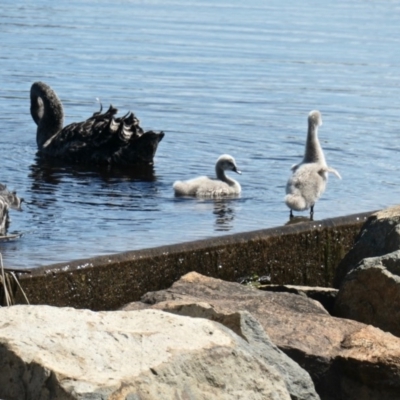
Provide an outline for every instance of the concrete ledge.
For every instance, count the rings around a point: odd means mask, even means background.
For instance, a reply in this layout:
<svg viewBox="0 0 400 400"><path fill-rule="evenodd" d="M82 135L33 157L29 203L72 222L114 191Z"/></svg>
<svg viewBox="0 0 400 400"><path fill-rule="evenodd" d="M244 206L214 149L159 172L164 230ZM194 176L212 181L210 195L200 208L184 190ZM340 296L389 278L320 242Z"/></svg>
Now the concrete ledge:
<svg viewBox="0 0 400 400"><path fill-rule="evenodd" d="M139 300L144 293L168 288L183 275L191 271L234 282L239 278L251 274L270 276L270 283L318 286L331 286L336 266L352 245L363 223L372 212L365 213L312 222L306 222L274 228L218 237L210 239L92 258L38 268L31 273L19 275L20 282L31 304L45 304L57 306L70 306L95 310L113 310L129 302ZM17 304L25 302L20 291L16 289Z"/></svg>

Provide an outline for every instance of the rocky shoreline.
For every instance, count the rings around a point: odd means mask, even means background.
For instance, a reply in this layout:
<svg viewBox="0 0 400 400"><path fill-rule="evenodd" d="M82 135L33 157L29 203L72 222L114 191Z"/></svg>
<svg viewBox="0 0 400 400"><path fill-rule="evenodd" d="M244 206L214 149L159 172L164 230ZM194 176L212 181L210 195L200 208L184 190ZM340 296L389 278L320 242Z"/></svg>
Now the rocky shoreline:
<svg viewBox="0 0 400 400"><path fill-rule="evenodd" d="M34 399L110 399L148 400L153 399L254 399L393 400L400 397L400 211L400 205L371 215L362 226L354 245L342 258L336 269L334 288L278 284L255 286L230 282L193 271L183 275L168 288L147 292L137 301L133 301L114 311L100 311L43 305L20 305L0 308L0 399L5 400Z"/></svg>

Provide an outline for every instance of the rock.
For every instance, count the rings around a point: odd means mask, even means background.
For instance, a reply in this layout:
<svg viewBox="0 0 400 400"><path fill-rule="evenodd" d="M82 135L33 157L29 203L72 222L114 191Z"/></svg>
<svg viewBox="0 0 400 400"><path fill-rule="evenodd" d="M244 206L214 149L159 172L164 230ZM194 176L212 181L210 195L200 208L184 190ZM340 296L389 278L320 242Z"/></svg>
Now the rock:
<svg viewBox="0 0 400 400"><path fill-rule="evenodd" d="M335 279L335 285L340 288L334 308L334 315L355 320L373 325L400 337L400 219L400 206L395 206L373 214L364 225L358 239L353 247L340 263Z"/></svg>
<svg viewBox="0 0 400 400"><path fill-rule="evenodd" d="M201 316L222 321L240 310L249 311L260 323L272 341L277 346L310 373L318 393L323 400L390 400L397 399L400 392L400 339L388 333L355 321L331 317L317 302L299 295L260 291L250 287L206 277L193 272L184 276L167 290L148 293L141 299L144 303L182 314L197 317ZM134 303L126 308L137 306Z"/></svg>
<svg viewBox="0 0 400 400"><path fill-rule="evenodd" d="M361 261L365 258L381 256L400 249L400 205L377 212L371 215L364 224L352 248L345 256L338 265L333 283L334 288L339 288L347 273L356 268Z"/></svg>
<svg viewBox="0 0 400 400"><path fill-rule="evenodd" d="M322 287L301 286L295 285L279 285L270 284L258 286L258 289L267 291L292 293L310 298L317 301L331 314L333 311L334 306L336 297L338 292L338 289Z"/></svg>
<svg viewBox="0 0 400 400"><path fill-rule="evenodd" d="M376 326L397 336L400 336L400 250L398 250L380 257L366 258L357 267L347 274L342 284L337 297L334 312L336 316L352 319Z"/></svg>
<svg viewBox="0 0 400 400"><path fill-rule="evenodd" d="M231 312L213 307L207 303L201 302L197 303L180 301L167 301L156 304L151 308L167 311L175 314L207 319L219 322L247 341L256 352L267 364L276 368L284 380L292 399L298 400L305 399L320 399L315 390L314 385L308 373L289 357L275 346L270 339L261 325L250 313L241 311L235 312ZM142 306L137 303L131 303L125 309L135 309Z"/></svg>
<svg viewBox="0 0 400 400"><path fill-rule="evenodd" d="M353 399L362 399L391 400L398 399L400 394L399 381L399 369L400 365L399 358L400 354L399 339L390 334L368 325L363 325L360 329L344 337L340 345L342 354L335 358L335 368L342 371L344 378L341 383L341 388L346 396L334 398Z"/></svg>
<svg viewBox="0 0 400 400"><path fill-rule="evenodd" d="M283 380L275 368L268 366L257 354L257 347L252 347L244 340L220 324L203 319L188 318L156 310L101 312L44 306L14 306L0 308L0 398L10 400L30 399L85 400L103 399L114 400L126 399L139 400L179 399L198 400L221 399L288 400L290 397ZM255 321L243 315L243 330L254 330L254 338L263 338Z"/></svg>

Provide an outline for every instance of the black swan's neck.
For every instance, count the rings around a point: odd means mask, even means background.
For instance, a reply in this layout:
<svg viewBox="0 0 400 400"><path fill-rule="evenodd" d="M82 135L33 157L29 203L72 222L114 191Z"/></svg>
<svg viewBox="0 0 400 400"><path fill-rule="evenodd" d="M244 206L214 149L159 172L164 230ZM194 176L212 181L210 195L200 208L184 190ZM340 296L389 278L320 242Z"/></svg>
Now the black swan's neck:
<svg viewBox="0 0 400 400"><path fill-rule="evenodd" d="M33 119L37 125L37 144L40 150L43 147L44 143L63 128L63 124L64 116L62 104L57 95L48 85L42 82L35 82L31 87L30 95L31 101L31 106L30 110Z"/></svg>

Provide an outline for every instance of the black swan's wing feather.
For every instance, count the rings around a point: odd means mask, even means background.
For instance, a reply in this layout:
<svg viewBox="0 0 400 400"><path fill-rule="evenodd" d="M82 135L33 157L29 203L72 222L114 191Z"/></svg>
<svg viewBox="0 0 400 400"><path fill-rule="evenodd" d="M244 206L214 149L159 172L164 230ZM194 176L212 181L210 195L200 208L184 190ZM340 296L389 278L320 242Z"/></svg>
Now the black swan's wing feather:
<svg viewBox="0 0 400 400"><path fill-rule="evenodd" d="M77 162L81 161L92 162L98 164L108 164L112 163L130 165L134 159L136 163L152 163L159 142L165 133L157 133L152 131L146 132L139 126L139 121L133 113L129 112L125 116L118 118L114 118L118 110L111 105L109 109L104 113L99 112L95 113L85 121L78 123L73 123L65 127L54 137L49 140L45 145L45 153L50 153L68 160Z"/></svg>
<svg viewBox="0 0 400 400"><path fill-rule="evenodd" d="M73 123L63 128L64 113L61 101L51 87L43 82L34 82L31 87L31 115L38 126L36 138L39 150L42 155L55 158L69 162L89 164L112 164L133 165L142 163L152 164L156 149L165 133L146 132L139 126L139 121L133 113L129 112L121 117L116 117L117 109L111 105L107 111L103 112L102 104L100 104L100 110L96 112L88 119L79 123Z"/></svg>

